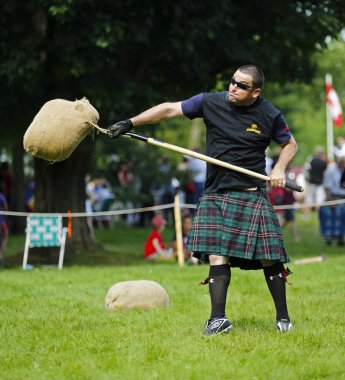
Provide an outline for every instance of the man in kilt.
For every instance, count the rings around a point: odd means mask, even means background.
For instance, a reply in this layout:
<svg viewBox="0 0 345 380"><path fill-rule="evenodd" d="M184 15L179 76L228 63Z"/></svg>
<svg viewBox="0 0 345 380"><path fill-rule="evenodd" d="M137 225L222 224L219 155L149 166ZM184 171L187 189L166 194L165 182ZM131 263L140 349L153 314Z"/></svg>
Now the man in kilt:
<svg viewBox="0 0 345 380"><path fill-rule="evenodd" d="M284 247L281 229L275 212L266 195L266 182L213 164L207 163L207 176L203 192L198 203L187 248L197 259L210 263L208 279L203 282L208 283L211 303L211 314L204 331L205 336L228 332L233 327L225 313L227 292L230 282L232 266L246 270L262 269L276 308L276 326L278 331L286 332L292 329L287 307L285 283L290 270L284 268L284 264L290 261ZM260 96L264 83L264 75L261 69L253 64L239 67L231 79L228 92L201 93L181 102L166 102L153 107L130 119L118 122L109 128L110 133L114 139L140 125L156 123L162 120L185 115L190 119L202 117L206 126L206 155L265 175L265 152L272 139L282 147L279 158L270 175L270 186L275 187L285 187L285 169L297 152L297 145L280 111Z"/></svg>

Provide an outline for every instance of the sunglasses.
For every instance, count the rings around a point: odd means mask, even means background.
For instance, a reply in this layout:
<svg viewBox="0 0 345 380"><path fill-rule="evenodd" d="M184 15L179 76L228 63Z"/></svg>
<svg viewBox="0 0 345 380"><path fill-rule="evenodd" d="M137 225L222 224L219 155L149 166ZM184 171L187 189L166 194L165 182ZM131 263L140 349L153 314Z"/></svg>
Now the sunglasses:
<svg viewBox="0 0 345 380"><path fill-rule="evenodd" d="M234 85L235 85L242 90L254 89L253 88L255 87L251 86L250 86L244 83L239 82L234 79L234 77L232 77L231 80L231 84Z"/></svg>

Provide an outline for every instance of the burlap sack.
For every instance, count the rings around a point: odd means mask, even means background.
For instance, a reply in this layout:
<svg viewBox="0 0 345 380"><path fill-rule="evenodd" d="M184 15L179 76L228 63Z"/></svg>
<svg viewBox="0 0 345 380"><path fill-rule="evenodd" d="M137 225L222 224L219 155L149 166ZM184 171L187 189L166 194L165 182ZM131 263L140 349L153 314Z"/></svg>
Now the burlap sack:
<svg viewBox="0 0 345 380"><path fill-rule="evenodd" d="M61 99L52 100L45 103L28 128L24 136L24 149L33 156L47 160L51 162L62 161L68 158L81 141L92 131L93 127L91 123L97 124L99 117L97 110L92 106L86 98L74 101L69 101Z"/></svg>
<svg viewBox="0 0 345 380"><path fill-rule="evenodd" d="M109 289L105 299L105 305L108 310L126 310L134 308L150 309L158 307L165 308L169 306L169 298L167 293L163 287L157 282L145 280L138 280L134 281L118 282Z"/></svg>

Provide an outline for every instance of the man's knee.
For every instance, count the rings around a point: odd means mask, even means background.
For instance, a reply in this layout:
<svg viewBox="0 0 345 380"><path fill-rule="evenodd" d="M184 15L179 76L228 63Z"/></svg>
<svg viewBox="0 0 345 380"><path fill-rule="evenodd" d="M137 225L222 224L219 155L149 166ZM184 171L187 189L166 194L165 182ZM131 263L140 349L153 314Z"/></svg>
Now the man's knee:
<svg viewBox="0 0 345 380"><path fill-rule="evenodd" d="M225 256L217 255L209 255L209 259L211 267L213 265L220 265L229 264L229 257Z"/></svg>

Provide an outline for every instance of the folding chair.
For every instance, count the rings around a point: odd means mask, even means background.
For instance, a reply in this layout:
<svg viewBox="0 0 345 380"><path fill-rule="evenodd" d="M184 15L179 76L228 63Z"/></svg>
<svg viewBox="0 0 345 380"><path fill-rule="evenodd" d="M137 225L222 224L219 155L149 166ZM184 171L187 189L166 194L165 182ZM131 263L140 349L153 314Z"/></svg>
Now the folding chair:
<svg viewBox="0 0 345 380"><path fill-rule="evenodd" d="M33 215L27 217L26 240L23 261L23 270L27 269L27 265L29 249L35 247L60 247L58 269L62 269L63 264L65 247L67 232L67 228L62 226L62 216L43 216Z"/></svg>

